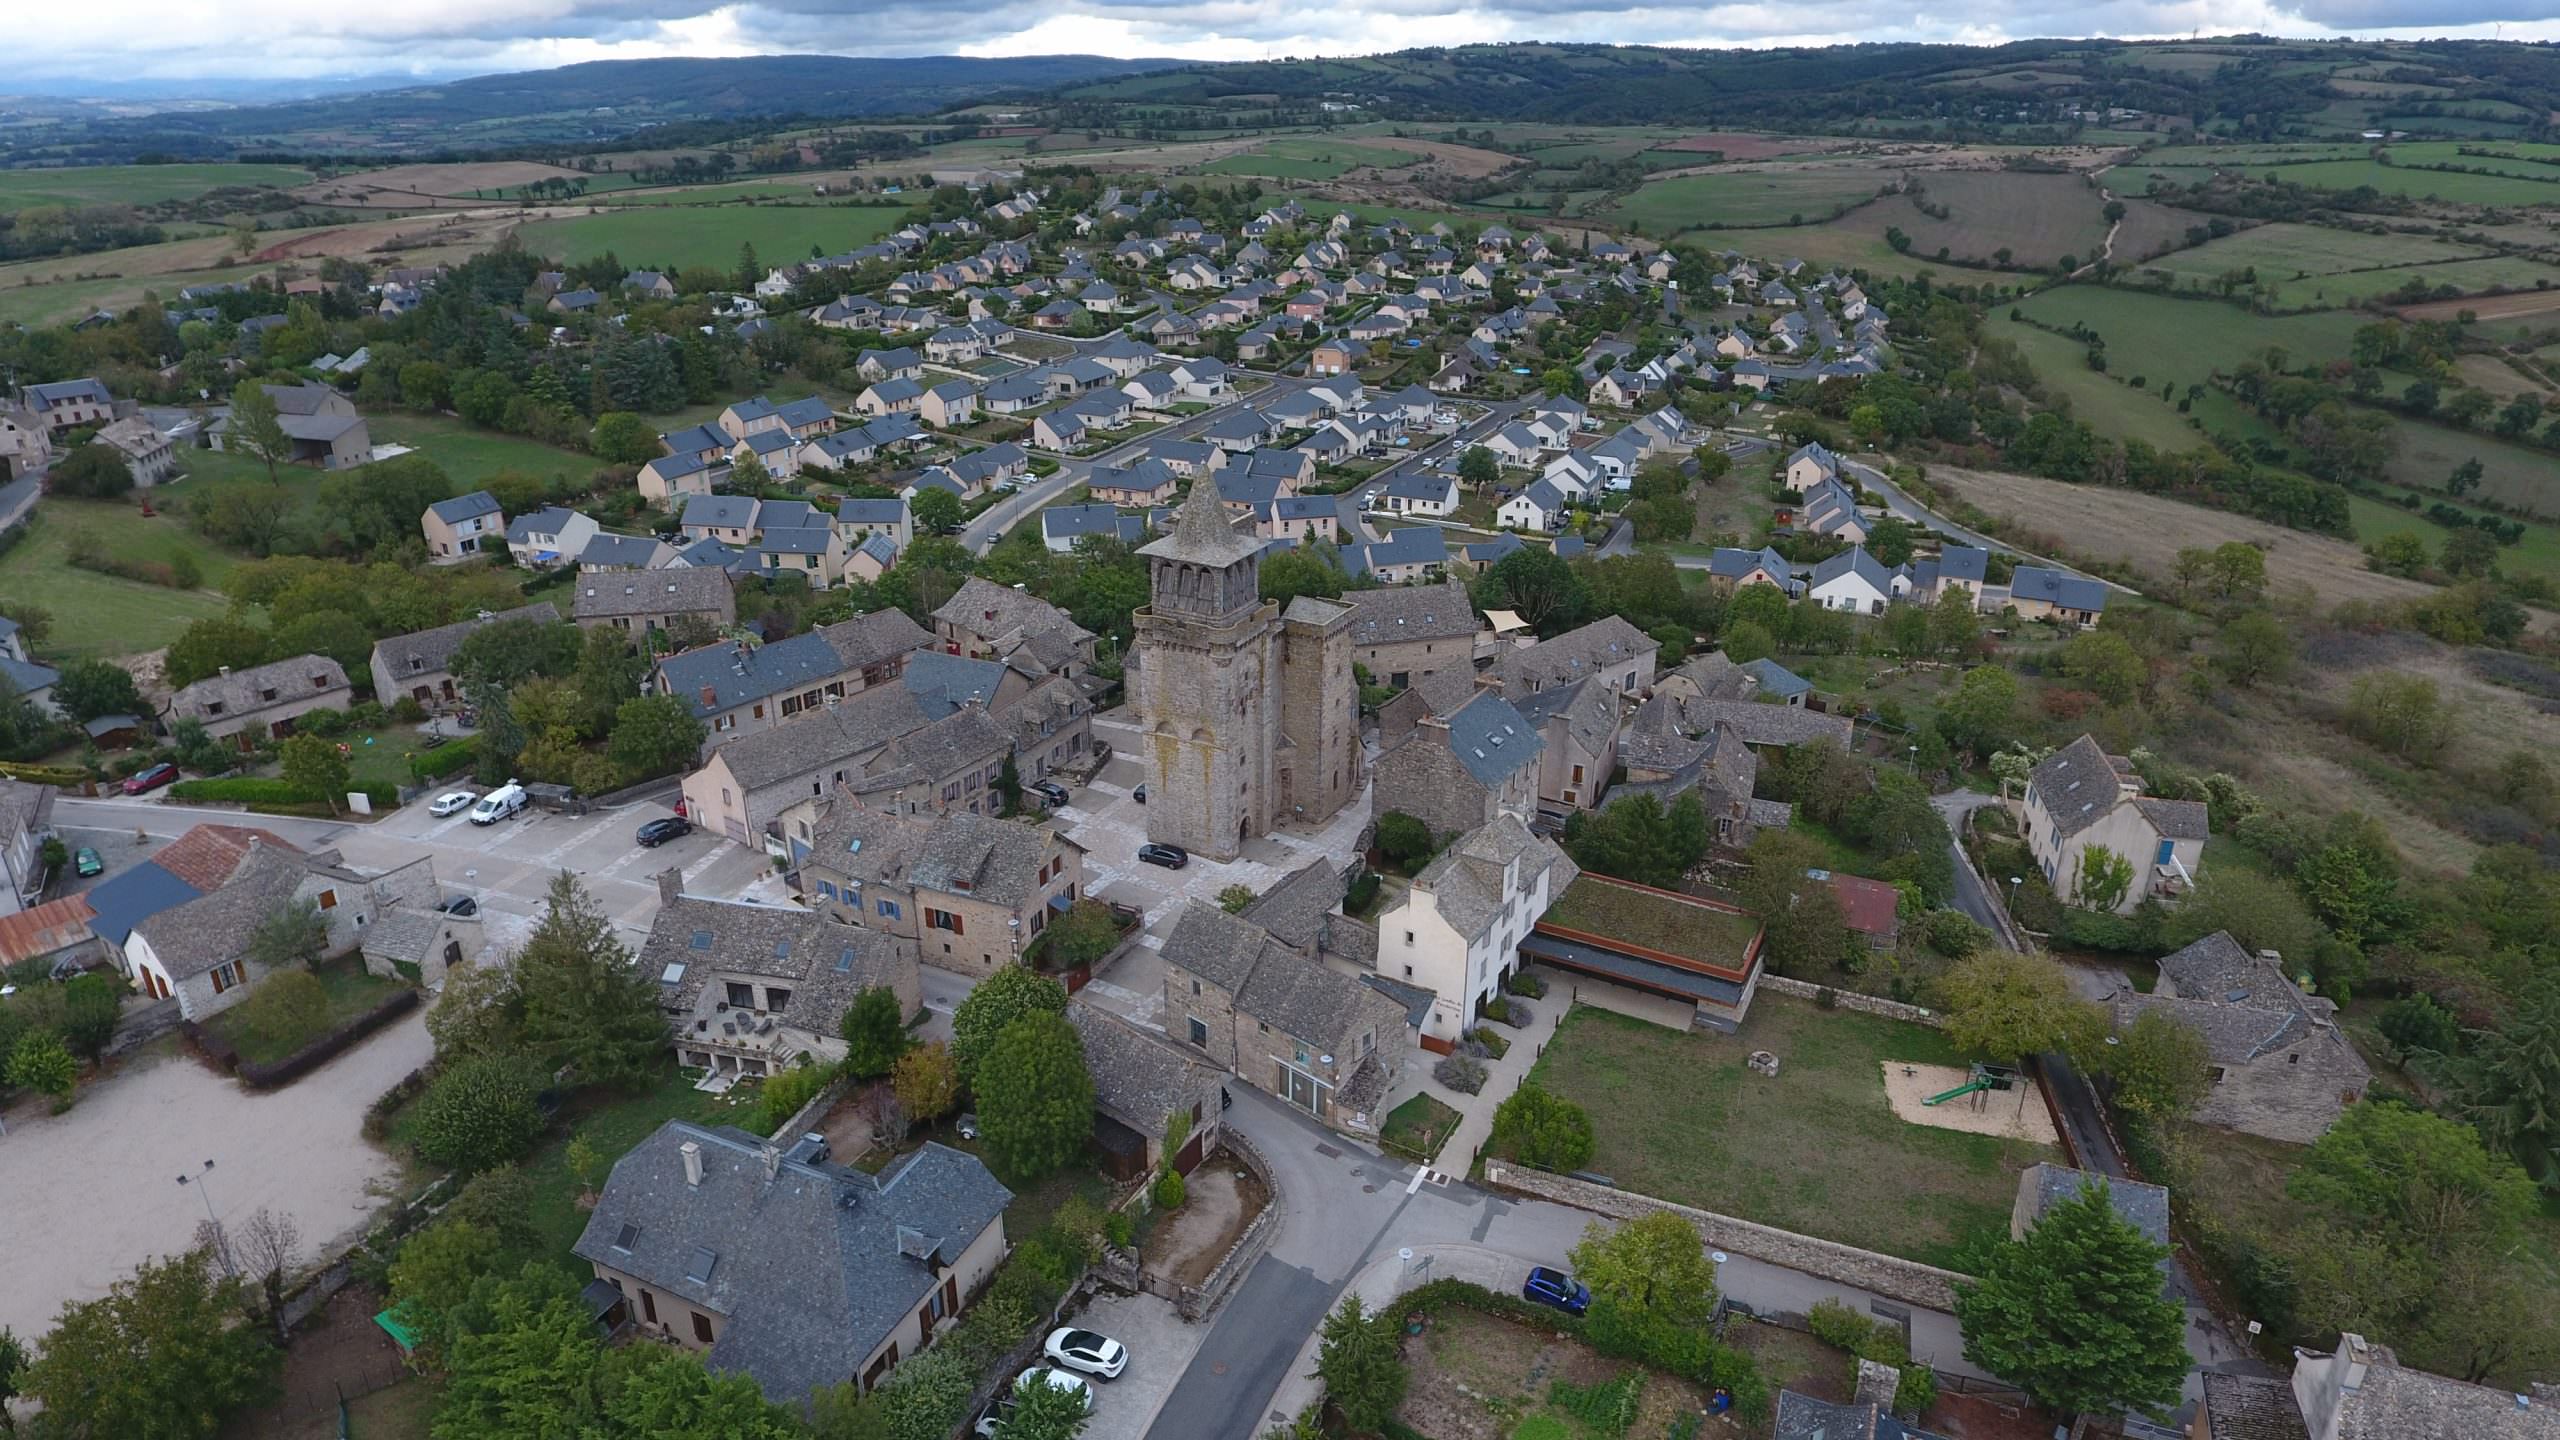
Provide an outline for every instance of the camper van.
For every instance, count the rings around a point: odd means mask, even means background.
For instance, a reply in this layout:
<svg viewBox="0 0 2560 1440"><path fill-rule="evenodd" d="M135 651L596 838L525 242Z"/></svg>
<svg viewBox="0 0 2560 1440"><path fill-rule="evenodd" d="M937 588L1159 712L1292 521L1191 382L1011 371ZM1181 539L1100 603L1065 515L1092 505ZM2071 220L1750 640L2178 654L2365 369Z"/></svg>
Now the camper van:
<svg viewBox="0 0 2560 1440"><path fill-rule="evenodd" d="M469 813L470 823L481 826L490 825L514 815L523 809L527 799L527 791L513 779L482 796Z"/></svg>

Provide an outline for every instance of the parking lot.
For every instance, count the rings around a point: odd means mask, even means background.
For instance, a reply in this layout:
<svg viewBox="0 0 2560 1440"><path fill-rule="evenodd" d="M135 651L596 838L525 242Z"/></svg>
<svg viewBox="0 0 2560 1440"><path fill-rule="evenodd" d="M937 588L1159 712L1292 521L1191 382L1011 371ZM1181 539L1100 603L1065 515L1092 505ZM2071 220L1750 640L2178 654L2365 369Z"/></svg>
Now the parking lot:
<svg viewBox="0 0 2560 1440"><path fill-rule="evenodd" d="M1099 1332L1121 1342L1129 1351L1130 1362L1118 1380L1095 1381L1093 1418L1082 1434L1084 1440L1140 1440L1196 1352L1206 1329L1183 1322L1169 1301L1150 1295L1123 1296L1104 1293L1069 1323Z"/></svg>

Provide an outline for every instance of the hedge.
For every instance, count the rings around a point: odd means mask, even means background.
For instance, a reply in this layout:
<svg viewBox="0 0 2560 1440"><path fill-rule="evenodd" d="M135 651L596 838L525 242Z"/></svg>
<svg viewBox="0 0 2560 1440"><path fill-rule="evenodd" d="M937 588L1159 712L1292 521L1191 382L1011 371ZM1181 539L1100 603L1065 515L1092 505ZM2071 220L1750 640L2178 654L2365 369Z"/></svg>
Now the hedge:
<svg viewBox="0 0 2560 1440"><path fill-rule="evenodd" d="M169 787L170 797L177 800L227 802L255 805L287 806L328 803L329 797L320 796L282 779L247 777L183 780ZM391 786L374 785L357 787L375 806L388 808L398 804L397 790Z"/></svg>
<svg viewBox="0 0 2560 1440"><path fill-rule="evenodd" d="M91 777L85 769L34 764L0 763L0 775L25 782L63 787L78 787L87 783Z"/></svg>
<svg viewBox="0 0 2560 1440"><path fill-rule="evenodd" d="M422 782L432 782L446 778L472 766L478 756L476 739L449 743L436 749L422 752L411 756L408 763L411 776Z"/></svg>

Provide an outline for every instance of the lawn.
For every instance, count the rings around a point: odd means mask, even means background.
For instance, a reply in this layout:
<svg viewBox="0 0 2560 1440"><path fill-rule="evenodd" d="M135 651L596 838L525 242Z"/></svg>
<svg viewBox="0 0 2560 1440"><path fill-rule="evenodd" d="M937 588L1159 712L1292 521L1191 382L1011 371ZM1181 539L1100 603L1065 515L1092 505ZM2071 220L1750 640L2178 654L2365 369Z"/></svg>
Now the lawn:
<svg viewBox="0 0 2560 1440"><path fill-rule="evenodd" d="M462 489L478 488L494 475L509 471L545 477L563 474L575 476L591 473L598 463L590 456L514 436L475 428L453 417L391 413L369 417L368 430L375 444L407 444L435 462Z"/></svg>
<svg viewBox="0 0 2560 1440"><path fill-rule="evenodd" d="M1771 226L1819 219L1868 200L1891 183L1893 176L1873 170L1831 168L1736 170L1650 181L1635 190L1609 217L1659 236L1710 225Z"/></svg>
<svg viewBox="0 0 2560 1440"><path fill-rule="evenodd" d="M103 166L0 171L0 212L41 206L144 205L198 196L216 188L266 186L283 188L304 184L312 178L310 171L293 165L201 163L191 164Z"/></svg>
<svg viewBox="0 0 2560 1440"><path fill-rule="evenodd" d="M230 557L187 529L183 521L166 513L147 521L125 503L46 497L38 502L36 525L25 539L0 556L0 593L35 600L58 619L42 657L49 663L145 651L168 645L193 621L223 614L225 599L209 590L180 591L71 567L67 559L68 536L83 528L105 539L113 551L131 558L165 560L182 551L197 554L209 587L229 568Z"/></svg>
<svg viewBox="0 0 2560 1440"><path fill-rule="evenodd" d="M251 1001L221 1012L204 1021L204 1028L228 1042L244 1062L271 1063L284 1059L343 1024L366 1012L403 987L398 981L369 974L360 961L351 957L318 967L315 971L329 999L328 1009L322 1021L314 1027L271 1030L250 1023Z"/></svg>
<svg viewBox="0 0 2560 1440"><path fill-rule="evenodd" d="M1231 156L1202 166L1202 173L1260 176L1289 179L1332 180L1360 166L1394 168L1414 165L1421 157L1410 151L1355 144L1329 138L1309 137L1276 140L1252 152Z"/></svg>
<svg viewBox="0 0 2560 1440"><path fill-rule="evenodd" d="M1626 1189L1918 1261L1948 1266L1969 1240L2005 1236L2019 1171L2059 1155L2051 1147L1908 1124L1894 1115L1883 1092L1881 1065L1888 1059L1959 1066L1966 1060L1937 1030L1762 993L1736 1037L1677 1032L1611 1012L1580 1006L1569 1012L1530 1078L1589 1111L1598 1144L1590 1166ZM1783 1067L1775 1079L1748 1072L1745 1057L1760 1048L1776 1053Z"/></svg>
<svg viewBox="0 0 2560 1440"><path fill-rule="evenodd" d="M1388 1112L1381 1126L1381 1144L1397 1153L1427 1157L1436 1155L1441 1145L1460 1123L1461 1117L1453 1108L1428 1093L1418 1093Z"/></svg>
<svg viewBox="0 0 2560 1440"><path fill-rule="evenodd" d="M737 265L741 244L752 243L767 263L780 263L807 255L840 252L874 241L908 221L911 212L881 206L628 206L611 213L535 222L519 231L528 250L575 262L611 251L627 265L675 269L700 265L726 271Z"/></svg>

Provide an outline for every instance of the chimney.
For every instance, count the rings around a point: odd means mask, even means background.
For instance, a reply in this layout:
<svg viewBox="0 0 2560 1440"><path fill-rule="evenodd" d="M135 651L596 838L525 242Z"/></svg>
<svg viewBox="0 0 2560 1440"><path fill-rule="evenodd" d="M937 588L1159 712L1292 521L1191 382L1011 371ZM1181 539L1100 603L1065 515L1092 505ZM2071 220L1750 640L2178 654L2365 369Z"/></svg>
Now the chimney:
<svg viewBox="0 0 2560 1440"><path fill-rule="evenodd" d="M683 874L680 867L670 867L654 876L662 904L672 904L682 897Z"/></svg>
<svg viewBox="0 0 2560 1440"><path fill-rule="evenodd" d="M698 1142L686 1141L680 1145L679 1152L683 1162L686 1182L689 1187L699 1188L703 1177L702 1151Z"/></svg>

